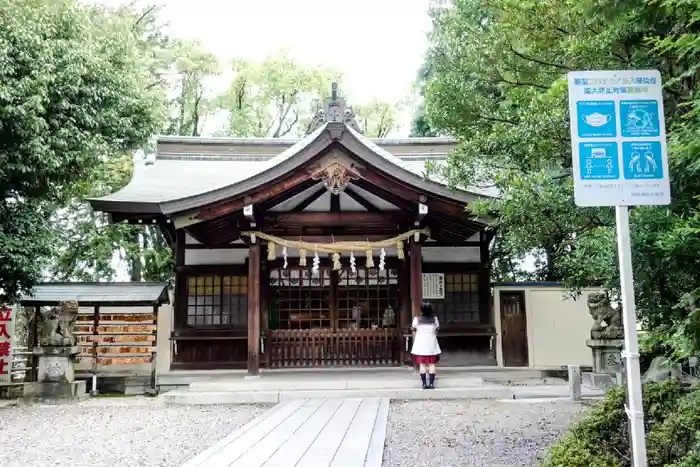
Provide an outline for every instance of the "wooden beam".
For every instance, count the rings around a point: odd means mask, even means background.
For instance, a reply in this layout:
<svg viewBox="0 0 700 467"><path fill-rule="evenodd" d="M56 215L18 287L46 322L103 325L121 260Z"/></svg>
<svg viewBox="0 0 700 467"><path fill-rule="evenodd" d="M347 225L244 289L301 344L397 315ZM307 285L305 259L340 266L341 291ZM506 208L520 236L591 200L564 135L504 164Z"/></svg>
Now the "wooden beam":
<svg viewBox="0 0 700 467"><path fill-rule="evenodd" d="M493 324L493 315L491 307L492 300L490 286L490 239L488 233L481 230L480 235L480 265L478 283L479 281L479 315L481 324Z"/></svg>
<svg viewBox="0 0 700 467"><path fill-rule="evenodd" d="M428 213L428 206L422 202L418 204L418 210L415 221L414 222L414 226L420 226L421 221L423 220Z"/></svg>
<svg viewBox="0 0 700 467"><path fill-rule="evenodd" d="M251 227L255 227L256 225L256 221L254 211L254 205L252 204L248 204L244 206L243 211L244 216L250 223Z"/></svg>
<svg viewBox="0 0 700 467"><path fill-rule="evenodd" d="M285 226L292 225L315 226L341 225L394 224L403 222L407 219L401 219L394 213L387 212L381 213L376 213L351 211L352 212L294 212L274 213L268 212L265 217L268 221Z"/></svg>
<svg viewBox="0 0 700 467"><path fill-rule="evenodd" d="M343 242L370 241L368 242L385 240L395 235L393 231L392 233L385 235L302 235L302 241L309 243L324 243ZM300 236L290 236L280 235L279 237L287 240L296 241L300 240Z"/></svg>
<svg viewBox="0 0 700 467"><path fill-rule="evenodd" d="M463 237L468 237L475 232L483 228L475 222L469 219L466 212L461 211L459 216L453 216L429 207L428 220L425 221L429 224L433 223L437 230L431 234L433 238L439 237L440 231L443 231L452 237L458 238ZM416 207L420 200L420 196L417 202L411 202L408 198L403 198L365 180L360 179L353 182L359 187L381 198L403 210L409 211L414 217L417 209Z"/></svg>
<svg viewBox="0 0 700 467"><path fill-rule="evenodd" d="M407 211L414 212L416 204L410 200L399 196L373 184L363 179L354 180L353 183L364 190L378 197L383 199L399 208Z"/></svg>
<svg viewBox="0 0 700 467"><path fill-rule="evenodd" d="M258 375L260 367L260 282L261 275L260 272L260 247L259 243L250 244L248 263L249 270L248 279L248 364L248 373L251 375Z"/></svg>
<svg viewBox="0 0 700 467"><path fill-rule="evenodd" d="M345 193L352 199L363 207L370 212L380 212L380 209L360 195L360 194L352 189L353 188L349 186L345 188Z"/></svg>
<svg viewBox="0 0 700 467"><path fill-rule="evenodd" d="M300 202L290 210L293 211L298 212L302 211L312 204L315 201L320 198L323 194L327 192L327 190L325 187L321 187L309 196Z"/></svg>
<svg viewBox="0 0 700 467"><path fill-rule="evenodd" d="M258 203L259 209L260 212L264 212L276 206L293 197L298 195L311 188L319 184L318 180L309 179L299 184L290 190L279 194L262 202Z"/></svg>
<svg viewBox="0 0 700 467"><path fill-rule="evenodd" d="M357 168L358 171L364 179L374 185L392 193L413 203L419 203L422 196L428 195L400 183L395 182L380 174L366 168ZM440 211L453 216L459 217L463 217L468 214L465 210L466 206L452 201L437 199L428 197L425 202L432 210Z"/></svg>
<svg viewBox="0 0 700 467"><path fill-rule="evenodd" d="M186 244L186 250L195 250L228 249L226 250L235 249L246 249L249 247L244 243L230 243L223 245L216 245L214 246L201 243L191 244Z"/></svg>
<svg viewBox="0 0 700 467"><path fill-rule="evenodd" d="M257 204L279 195L285 191L289 191L300 184L311 179L311 174L306 172L299 172L287 178L275 183L262 188L258 191L249 194L245 200L241 197L237 199L228 200L224 202L217 203L209 207L202 209L191 217L197 220L201 221L213 219L233 212L242 210L246 204Z"/></svg>
<svg viewBox="0 0 700 467"><path fill-rule="evenodd" d="M420 316L420 308L422 300L422 269L421 246L420 242L415 240L414 238L410 238L410 285L411 307L413 317Z"/></svg>
<svg viewBox="0 0 700 467"><path fill-rule="evenodd" d="M336 213L341 211L340 202L340 195L338 194L331 194L330 201L330 212L336 212Z"/></svg>
<svg viewBox="0 0 700 467"><path fill-rule="evenodd" d="M181 268L184 268L186 263L185 251L186 245L186 232L182 229L177 229L175 235L176 239L175 246L175 265L176 271L175 275L174 304L173 311L174 315L173 320L174 326L174 330L185 329L187 325L187 306L188 302L187 295L187 278L185 273L181 272Z"/></svg>

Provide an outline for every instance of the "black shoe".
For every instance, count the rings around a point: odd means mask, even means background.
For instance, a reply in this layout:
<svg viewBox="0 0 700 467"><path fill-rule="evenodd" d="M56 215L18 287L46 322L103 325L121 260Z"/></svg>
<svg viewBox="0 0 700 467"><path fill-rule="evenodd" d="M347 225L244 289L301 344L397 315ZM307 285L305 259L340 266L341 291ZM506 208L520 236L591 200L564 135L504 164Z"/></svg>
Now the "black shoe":
<svg viewBox="0 0 700 467"><path fill-rule="evenodd" d="M429 386L425 383L423 383L422 388L423 390L424 388L424 390L429 388Z"/></svg>
<svg viewBox="0 0 700 467"><path fill-rule="evenodd" d="M428 385L427 388L428 389L435 389L434 383L433 385L432 383Z"/></svg>

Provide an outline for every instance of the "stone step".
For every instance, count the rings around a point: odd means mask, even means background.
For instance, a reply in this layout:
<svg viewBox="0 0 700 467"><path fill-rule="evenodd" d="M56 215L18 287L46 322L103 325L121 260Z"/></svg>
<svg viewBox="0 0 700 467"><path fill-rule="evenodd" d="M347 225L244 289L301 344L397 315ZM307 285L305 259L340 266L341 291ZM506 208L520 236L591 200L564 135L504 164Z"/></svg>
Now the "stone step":
<svg viewBox="0 0 700 467"><path fill-rule="evenodd" d="M262 379L272 378L277 379L299 379L318 378L321 373L324 379L333 379L337 378L346 379L374 379L376 375L399 378L414 377L411 367L362 368L348 367L325 367L321 368L293 369L267 369L262 371ZM479 378L485 381L501 382L537 380L547 375L546 371L528 368L478 367L457 367L439 366L438 375L461 378ZM238 379L243 380L247 373L243 370L173 370L157 374L157 384L164 388L182 387L199 382L210 382L214 380L227 380Z"/></svg>
<svg viewBox="0 0 700 467"><path fill-rule="evenodd" d="M200 393L213 392L217 393L224 392L255 391L308 391L386 389L415 389L419 383L418 375L396 375L392 377L370 378L333 378L313 379L300 377L296 378L280 378L268 379L264 376L258 379L248 379L244 378L194 382L189 385L189 391ZM484 383L483 379L477 377L447 376L441 377L439 374L438 379L441 388L453 388L482 387Z"/></svg>
<svg viewBox="0 0 700 467"><path fill-rule="evenodd" d="M519 399L558 399L569 398L568 386L547 386L513 387L493 385L486 385L478 387L446 388L442 386L433 390L425 390L418 388L375 388L357 389L270 391L238 391L196 392L181 388L159 395L165 403L177 405L259 404L275 404L286 401L311 398L355 398L378 397L394 400L456 400L463 399L486 400ZM596 398L605 395L603 391L583 388L583 398Z"/></svg>
<svg viewBox="0 0 700 467"><path fill-rule="evenodd" d="M477 387L470 388L441 388L433 390L424 390L419 388L387 389L368 388L364 389L312 390L277 391L199 392L177 389L161 395L165 403L171 404L188 405L248 404L265 403L273 404L285 401L310 398L358 398L375 397L388 398L396 400L445 399L496 399L512 397L513 391L507 388Z"/></svg>

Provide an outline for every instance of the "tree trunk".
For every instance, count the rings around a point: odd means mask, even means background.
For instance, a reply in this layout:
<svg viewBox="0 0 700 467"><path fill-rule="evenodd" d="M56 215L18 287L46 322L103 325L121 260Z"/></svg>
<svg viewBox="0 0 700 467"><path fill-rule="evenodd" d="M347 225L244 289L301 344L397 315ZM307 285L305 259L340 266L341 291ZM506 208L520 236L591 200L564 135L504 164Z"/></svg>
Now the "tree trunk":
<svg viewBox="0 0 700 467"><path fill-rule="evenodd" d="M129 266L130 280L136 282L140 282L142 278L142 268L140 234L138 231L134 231L130 236L129 242L130 246L130 249L128 253L128 262Z"/></svg>

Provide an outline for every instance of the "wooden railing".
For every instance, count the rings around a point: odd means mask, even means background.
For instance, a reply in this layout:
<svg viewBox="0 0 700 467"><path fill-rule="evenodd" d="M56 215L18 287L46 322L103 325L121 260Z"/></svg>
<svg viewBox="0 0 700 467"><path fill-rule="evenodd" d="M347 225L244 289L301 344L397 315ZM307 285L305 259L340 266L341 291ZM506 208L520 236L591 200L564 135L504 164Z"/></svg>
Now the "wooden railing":
<svg viewBox="0 0 700 467"><path fill-rule="evenodd" d="M336 366L390 365L399 364L399 352L396 329L362 329L332 330L318 329L316 330L275 330L267 332L268 340L267 345L268 363L271 368L288 367Z"/></svg>

